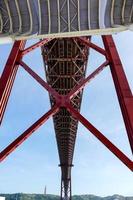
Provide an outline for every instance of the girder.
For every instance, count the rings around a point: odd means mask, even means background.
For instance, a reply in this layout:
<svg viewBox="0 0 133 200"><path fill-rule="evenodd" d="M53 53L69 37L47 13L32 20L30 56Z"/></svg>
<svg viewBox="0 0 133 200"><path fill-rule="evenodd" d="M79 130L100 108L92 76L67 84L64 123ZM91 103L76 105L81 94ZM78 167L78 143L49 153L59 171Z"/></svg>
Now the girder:
<svg viewBox="0 0 133 200"><path fill-rule="evenodd" d="M4 42L16 39L24 39L34 37L46 38L51 37L63 37L82 36L100 34L107 34L121 31L129 29L132 30L133 28L133 0L54 0L22 0L2 0L0 3L0 33L3 38L3 42Z"/></svg>
<svg viewBox="0 0 133 200"><path fill-rule="evenodd" d="M59 94L63 95L67 95L70 91L72 89L85 77L87 62L89 52L85 45L77 42L74 38L69 39L65 38L63 39L56 39L50 42L42 48L42 53L44 60L45 69L47 81ZM66 188L67 190L68 188L71 173L71 169L73 157L75 143L78 125L78 120L73 117L67 110L66 108L62 107L58 113L53 116L54 125L60 160L60 165L62 173L62 183L64 186L64 192L67 194ZM79 111L81 103L82 97L82 90L75 97L70 100L74 108ZM51 105L54 105L54 100L52 96L50 96Z"/></svg>

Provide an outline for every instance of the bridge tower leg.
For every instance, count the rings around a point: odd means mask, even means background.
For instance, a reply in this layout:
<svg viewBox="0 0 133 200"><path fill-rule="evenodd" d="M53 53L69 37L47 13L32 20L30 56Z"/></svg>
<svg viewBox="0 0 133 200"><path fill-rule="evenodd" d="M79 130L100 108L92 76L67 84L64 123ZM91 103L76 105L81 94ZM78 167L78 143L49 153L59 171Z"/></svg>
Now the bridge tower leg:
<svg viewBox="0 0 133 200"><path fill-rule="evenodd" d="M72 193L71 190L72 192L71 183L71 178L66 180L63 180L61 177L61 200L71 200L72 198Z"/></svg>
<svg viewBox="0 0 133 200"><path fill-rule="evenodd" d="M0 123L1 125L2 121L6 108L12 89L15 79L18 69L18 64L17 62L20 58L21 51L24 49L26 41L16 41L14 44L8 59L2 74L0 78Z"/></svg>
<svg viewBox="0 0 133 200"><path fill-rule="evenodd" d="M133 154L133 96L126 77L121 61L118 53L113 39L112 36L103 36L103 41L107 55L108 60L109 58L110 64L110 68L116 91L121 109L121 110L125 124L125 125L127 132L128 137L132 152Z"/></svg>

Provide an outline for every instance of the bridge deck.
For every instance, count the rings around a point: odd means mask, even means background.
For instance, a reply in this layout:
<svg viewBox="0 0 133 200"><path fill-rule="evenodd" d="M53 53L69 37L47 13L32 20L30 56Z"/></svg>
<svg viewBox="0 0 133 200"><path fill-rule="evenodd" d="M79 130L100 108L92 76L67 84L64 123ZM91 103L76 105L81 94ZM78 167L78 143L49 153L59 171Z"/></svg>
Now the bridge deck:
<svg viewBox="0 0 133 200"><path fill-rule="evenodd" d="M2 0L0 3L0 31L1 37L9 37L13 39L32 37L30 36L37 37L60 37L84 35L91 35L96 34L111 33L120 31L125 30L129 28L133 28L133 0L70 0L33 0L11 0L13 1Z"/></svg>
<svg viewBox="0 0 133 200"><path fill-rule="evenodd" d="M42 52L44 60L45 66L45 70L48 83L60 94L64 95L68 94L73 87L78 84L78 83L85 75L87 63L88 55L88 48L78 42L74 39L55 39L50 42L44 47ZM74 149L76 136L78 125L78 121L73 117L71 115L65 108L61 108L59 112L55 114L53 118L56 136L57 143L59 152L61 171L62 169L62 179L64 182L65 187L68 187L71 176L71 171ZM80 110L80 108L82 97L82 91L70 101L77 110ZM50 100L52 105L54 104L54 100L52 96L50 96Z"/></svg>

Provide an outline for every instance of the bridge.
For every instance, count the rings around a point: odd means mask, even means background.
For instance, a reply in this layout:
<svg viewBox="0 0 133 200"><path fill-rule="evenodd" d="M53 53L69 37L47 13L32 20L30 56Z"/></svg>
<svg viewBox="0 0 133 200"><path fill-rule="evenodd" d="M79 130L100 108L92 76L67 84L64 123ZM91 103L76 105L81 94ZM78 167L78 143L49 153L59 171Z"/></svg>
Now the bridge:
<svg viewBox="0 0 133 200"><path fill-rule="evenodd" d="M133 151L133 96L125 74L114 42L111 34L126 30L132 30L133 26L133 2L130 0L57 0L54 1L50 0L14 0L10 1L4 0L0 2L0 42L5 43L14 41L14 44L0 79L0 122L2 122L6 108L19 66L23 67L49 94L51 109L38 120L0 153L0 160L1 162L30 136L34 132L51 117L53 117L54 126L56 139L58 148L61 171L61 199L70 200L72 195L71 186L71 169L73 166L73 158L77 132L78 122L80 122L122 162L133 172L133 162L101 132L82 115L80 114L80 110L83 92L86 85L100 73L104 68L109 67L111 72L118 98L121 110L125 124L132 153ZM40 77L23 61L23 57L28 54L36 48L41 48L46 78L46 82ZM105 60L94 72L87 76L86 71L88 62L89 52L91 48L104 56ZM102 38L104 48L92 43L91 37L97 34ZM25 48L26 40L37 37L39 41L31 46Z"/></svg>
<svg viewBox="0 0 133 200"><path fill-rule="evenodd" d="M130 0L66 0L54 0L56 1L48 0L14 0L10 1L6 0L2 0L0 3L0 33L3 41L22 40L20 39L37 38L70 37L91 35L102 34L110 34L121 31L126 30L133 30L133 2Z"/></svg>

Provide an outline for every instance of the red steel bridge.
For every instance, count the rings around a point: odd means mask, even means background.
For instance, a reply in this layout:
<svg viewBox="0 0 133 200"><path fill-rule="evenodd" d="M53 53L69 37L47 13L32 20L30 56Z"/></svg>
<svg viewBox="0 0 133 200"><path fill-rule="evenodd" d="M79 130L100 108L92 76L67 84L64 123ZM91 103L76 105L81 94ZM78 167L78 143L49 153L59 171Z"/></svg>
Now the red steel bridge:
<svg viewBox="0 0 133 200"><path fill-rule="evenodd" d="M51 105L51 109L47 112L9 145L0 153L0 160L1 162L20 145L43 124L51 117L53 117L54 126L59 155L61 174L61 199L70 200L72 195L71 186L71 170L73 166L73 157L77 131L79 121L82 124L126 166L133 171L133 161L129 158L92 124L80 112L82 97L85 86L103 70L108 66L111 72L124 121L132 153L133 153L133 96L123 69L123 67L111 34L117 32L131 28L133 21L133 5L132 1L103 1L105 5L97 4L98 1L89 1L83 0L84 4L77 0L57 1L53 6L51 1L23 1L15 0L11 2L2 0L0 3L0 13L1 41L8 42L14 40L14 43L8 59L0 79L0 124L2 122L7 105L13 86L17 72L20 66L24 68L49 94ZM46 82L39 76L23 61L23 57L37 48L41 48L46 78ZM88 62L89 52L91 48L104 56L105 60L95 71L87 76L86 71ZM92 43L91 38L94 34L99 34L102 39L104 48ZM38 37L39 41L31 46L25 48L26 42L30 37ZM34 16L33 9L38 9L38 15ZM44 15L47 20L45 26L42 22ZM27 15L27 22L24 23L26 13ZM85 11L86 5L90 6ZM40 10L45 7L44 12ZM105 17L101 14L103 10ZM54 11L57 15L52 14ZM35 3L38 2L38 7ZM94 10L96 11L93 17ZM52 17L55 16L56 20ZM55 24L51 21L54 20ZM98 15L98 10L100 14ZM36 19L37 16L39 20Z"/></svg>

